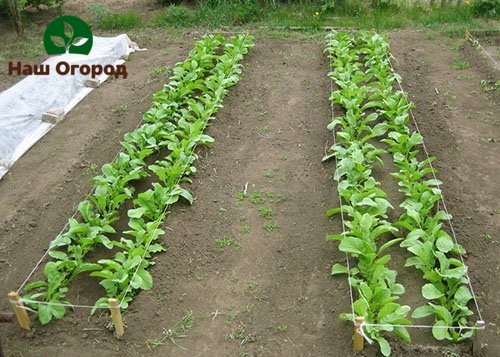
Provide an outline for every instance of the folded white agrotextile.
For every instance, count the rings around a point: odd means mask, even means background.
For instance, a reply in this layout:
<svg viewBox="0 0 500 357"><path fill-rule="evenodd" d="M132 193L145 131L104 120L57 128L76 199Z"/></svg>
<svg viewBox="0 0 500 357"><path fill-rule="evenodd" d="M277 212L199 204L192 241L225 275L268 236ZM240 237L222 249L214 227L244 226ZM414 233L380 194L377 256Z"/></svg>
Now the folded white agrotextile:
<svg viewBox="0 0 500 357"><path fill-rule="evenodd" d="M57 64L63 61L71 65L85 65L97 67L111 65L115 67L124 63L130 53L139 50L138 46L125 34L110 38L93 36L93 48L89 55L67 54L51 57L42 64L50 66L49 75L30 75L5 91L0 93L0 179L5 175L14 162L18 159L56 124L42 121L42 115L47 112L53 112L62 117L68 112L89 93L94 89L84 85L86 79L92 79L92 74L82 75L78 69L74 74L61 75L57 73L56 68ZM101 83L110 76L103 73L94 78ZM34 64L22 62L22 66ZM16 61L12 64L16 66Z"/></svg>

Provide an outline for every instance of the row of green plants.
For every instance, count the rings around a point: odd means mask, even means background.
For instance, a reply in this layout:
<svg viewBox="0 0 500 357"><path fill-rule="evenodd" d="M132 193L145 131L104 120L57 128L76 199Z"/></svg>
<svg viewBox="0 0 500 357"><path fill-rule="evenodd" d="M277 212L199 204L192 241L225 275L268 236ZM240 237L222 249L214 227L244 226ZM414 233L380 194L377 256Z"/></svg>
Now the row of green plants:
<svg viewBox="0 0 500 357"><path fill-rule="evenodd" d="M342 207L331 209L326 213L330 217L338 213L342 214L346 230L342 234L329 235L327 239L340 241L339 249L355 258L357 265L351 269L336 263L332 269L332 274L348 273L350 284L356 293L353 309L354 315L364 317L366 323L385 325L376 327L368 325L362 329L369 338L378 342L381 352L386 356L392 352L390 346L383 334L384 330L391 333L409 343L410 337L404 325L411 324L407 317L410 306L398 304L399 296L405 292L404 286L396 282L397 272L388 267L391 256L386 253L386 249L402 240L391 236L399 231L388 219L388 211L392 207L378 181L372 175L373 165L382 162L381 156L385 151L375 147L369 140L380 138L389 129L386 123L377 123L378 113L366 113L370 106L369 97L369 89L365 84L365 76L361 59L362 53L358 36L352 38L348 33L334 32L327 36L328 45L326 50L330 57L332 70L329 75L339 88L331 94L331 103L343 109L343 115L332 118L327 128L335 133L335 144L330 147L328 155L324 157L324 161L335 158L337 163L334 178L337 182L339 195L342 201ZM351 314L342 314L341 318L354 321L355 317Z"/></svg>
<svg viewBox="0 0 500 357"><path fill-rule="evenodd" d="M390 355L390 347L379 337L382 331L391 332L405 341L410 341L409 335L401 326L393 327L389 325L405 325L411 322L405 318L411 308L394 303L397 299L375 302L366 296L374 297L363 289L359 278L370 287L372 275L387 270L395 278L396 272L377 265L378 260L387 263L391 257L379 255L383 248L397 243L413 255L406 260L405 267L414 267L420 270L426 283L422 286L422 294L428 303L413 310L411 317L417 319L430 316L434 318L432 333L436 339L459 342L474 335L474 330L459 328L468 326L467 317L474 313L466 306L473 297L468 286L467 268L459 256L465 252L443 228L443 224L452 217L438 208L443 196L431 165L434 158L419 159L423 139L420 134L409 129L411 103L407 101L405 93L395 90L400 77L391 69L389 43L380 35L367 32L352 33L334 32L327 36L327 51L330 55L333 71L329 74L339 89L331 94L332 103L346 111L344 115L333 119L328 128L336 133L337 144L333 145L325 159L336 157L337 166L334 178L338 181L338 189L343 205L326 213L330 216L339 212L348 217L345 221L347 232L329 237L340 241L339 249L356 258L357 266L348 272L346 267L336 264L331 273L350 273L351 284L356 292L357 299L354 303L354 314L365 318L368 324L364 329L369 338L377 340L384 355ZM405 197L400 206L404 212L393 222L388 222L386 211L392 207L379 187L379 183L371 175L371 163L377 161L382 164L380 155L387 151L381 147L385 144L399 172L392 173ZM368 226L361 238L357 220L367 214L384 218L383 229L376 226ZM398 312L395 320L381 319L376 313L388 309ZM387 233L387 242L378 249L375 243L381 233ZM341 316L353 321L353 314L345 314ZM405 293L402 287L391 293ZM385 289L395 286L394 281ZM369 308L360 309L360 304ZM369 142L380 142L375 146Z"/></svg>
<svg viewBox="0 0 500 357"><path fill-rule="evenodd" d="M452 217L440 208L443 197L440 187L442 183L435 177L431 162L435 160L434 156L419 160L423 141L422 134L409 130L410 112L411 105L402 91L393 91L398 79L393 73L389 58L389 44L381 35L365 35L366 47L365 55L366 63L370 65L367 73L377 77L376 84L371 98L374 108L390 125L387 138L382 140L388 147L398 171L392 174L396 179L405 199L400 205L403 209L403 213L395 223L404 233L400 246L408 250L413 256L407 259L405 267L414 267L422 272L423 279L428 282L422 287L422 295L429 303L414 310L411 317L418 318L433 316L434 320L432 333L436 339L457 342L472 337L474 330L447 329L442 326L468 327L467 317L474 314L466 305L473 298L469 288L467 268L459 256L466 251L442 228Z"/></svg>
<svg viewBox="0 0 500 357"><path fill-rule="evenodd" d="M102 174L94 177L95 187L89 197L78 205L79 217L69 219L67 231L51 242L49 254L52 258L43 269L44 279L26 285L23 290L31 293L23 298L27 301L38 301L43 303L30 303L31 308L37 310L40 323L45 324L55 318L62 318L65 313L66 296L70 282L85 271L97 279L105 291L104 296L96 301L95 308L106 307L108 298L119 298L121 309L125 310L137 291L149 289L153 286L152 278L147 269L155 263L151 259L152 255L165 249L156 240L165 233L160 227L165 218L167 207L182 198L192 203L192 195L180 185L190 181L189 176L196 171L194 164L197 158L195 148L199 145L207 145L213 142L212 138L202 132L214 117L230 87L238 82L241 72L241 60L253 45L253 37L245 35L236 35L227 40L221 35L207 35L198 41L186 60L176 65L169 83L160 91L154 95L152 108L144 115L144 124L124 136L122 143L123 151L110 163L102 166ZM118 239L112 238L118 234L113 226L119 219L125 203L131 201L133 206L127 211L129 229ZM153 175L153 187L134 196L134 186L139 180ZM112 257L92 262L86 258L89 253L104 247ZM145 162L155 154L163 156L150 165Z"/></svg>

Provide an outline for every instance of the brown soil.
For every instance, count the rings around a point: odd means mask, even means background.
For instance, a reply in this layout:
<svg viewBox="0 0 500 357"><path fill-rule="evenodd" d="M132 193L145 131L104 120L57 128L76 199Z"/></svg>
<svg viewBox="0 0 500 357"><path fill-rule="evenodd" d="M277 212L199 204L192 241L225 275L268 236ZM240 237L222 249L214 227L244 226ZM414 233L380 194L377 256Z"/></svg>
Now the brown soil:
<svg viewBox="0 0 500 357"><path fill-rule="evenodd" d="M158 256L152 272L156 287L137 296L125 317L128 331L121 342L103 329L108 319L103 316L87 321L87 310L75 310L59 321L26 334L13 325L1 325L5 350L12 356L50 356L59 350L70 356L350 356L352 326L339 320L338 313L350 311L347 280L328 276L331 264L344 258L333 243L324 241L325 234L340 230L340 221L328 222L323 212L339 202L331 176L334 164L321 164L324 148L331 140L325 127L330 117L328 67L319 42L257 38L257 45L246 58L243 78L232 91L208 133L217 140L213 148L200 152L199 169L191 189L196 199L192 207L176 205L165 223L167 252ZM500 355L496 326L499 322L497 314L498 238L500 207L496 198L499 174L500 130L496 106L481 92L478 79L483 75L475 66L465 72L474 79L460 81L451 66L456 56L443 39L430 39L420 32L402 31L391 34L393 53L398 59L397 71L404 77L404 85L417 105L416 116L430 152L438 156L439 177L445 182L444 191L460 240L469 252L467 261L488 327L476 344L484 357ZM171 66L191 49L191 40L183 39L178 42L164 41L149 43L150 52L133 54L127 64L129 75L126 84L116 79L93 92L61 123L20 159L0 185L0 282L3 295L19 285L90 187L91 167L112 160L124 132L133 129L165 77L153 81L149 73L162 63ZM395 356L441 356L450 349L464 356L473 354L471 342L457 347L436 344L428 331L419 331L412 346L394 343ZM171 339L165 337L188 312L192 313L194 325ZM404 271L400 275L410 293L419 289L418 274ZM222 238L233 239L237 244L219 249L215 241ZM272 208L273 218L269 220L258 215L261 208ZM80 302L97 291L93 286L89 291L79 288ZM266 202L254 204L250 201L259 191ZM393 250L394 264L402 261L402 253ZM277 226L268 233L262 226L273 221ZM247 198L237 199L248 182ZM375 356L375 348L367 348L364 355ZM492 241L484 238L486 232L493 236ZM153 342L164 342L153 348Z"/></svg>

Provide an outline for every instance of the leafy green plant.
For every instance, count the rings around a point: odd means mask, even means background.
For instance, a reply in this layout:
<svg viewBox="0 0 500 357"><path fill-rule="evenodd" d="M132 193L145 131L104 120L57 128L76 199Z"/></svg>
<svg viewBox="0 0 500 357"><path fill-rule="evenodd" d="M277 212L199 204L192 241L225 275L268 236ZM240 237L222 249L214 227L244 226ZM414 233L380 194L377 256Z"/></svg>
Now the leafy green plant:
<svg viewBox="0 0 500 357"><path fill-rule="evenodd" d="M284 324L278 324L276 327L276 331L282 333L284 333L288 331L288 325Z"/></svg>
<svg viewBox="0 0 500 357"><path fill-rule="evenodd" d="M222 249L226 247L232 246L236 249L242 248L238 242L231 238L227 237L220 237L222 238L217 238L214 242L217 247Z"/></svg>
<svg viewBox="0 0 500 357"><path fill-rule="evenodd" d="M261 204L265 203L265 200L263 196L262 192L258 191L254 191L251 195L250 200L252 204Z"/></svg>
<svg viewBox="0 0 500 357"><path fill-rule="evenodd" d="M271 221L266 222L263 226L263 229L269 233L272 233L275 229L279 229L279 225L275 222L271 220Z"/></svg>
<svg viewBox="0 0 500 357"><path fill-rule="evenodd" d="M264 218L267 219L272 219L274 215L274 214L271 208L267 207L261 207L259 210L259 215Z"/></svg>
<svg viewBox="0 0 500 357"><path fill-rule="evenodd" d="M457 59L453 61L452 67L456 70L462 70L467 69L471 67L470 63L465 60L461 59Z"/></svg>

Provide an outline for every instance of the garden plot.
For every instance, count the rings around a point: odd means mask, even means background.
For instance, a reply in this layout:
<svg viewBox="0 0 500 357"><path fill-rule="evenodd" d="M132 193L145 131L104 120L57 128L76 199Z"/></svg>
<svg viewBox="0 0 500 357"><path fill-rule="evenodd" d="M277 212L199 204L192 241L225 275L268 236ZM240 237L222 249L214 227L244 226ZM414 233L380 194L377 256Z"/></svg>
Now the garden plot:
<svg viewBox="0 0 500 357"><path fill-rule="evenodd" d="M206 133L216 139L213 149L200 151L200 167L194 178L192 192L196 200L193 206L174 207L164 228L167 251L155 258L156 264L151 271L156 287L137 296L125 316L127 336L119 342L103 329L107 322L106 317L86 322L87 312L77 311L36 331L26 340L15 327L7 327L6 351L30 356L34 350L47 355L58 341L64 340L64 348L84 356L99 353L106 355L246 355L350 355L351 325L339 320L338 314L349 310L348 286L343 279L332 280L328 275L332 263L342 262L342 254L323 237L340 226L340 220L328 221L323 214L337 200L330 176L334 169L331 163L321 164L326 144L333 144L325 128L330 118L328 62L322 54L323 43L259 38L245 63L246 69L242 80L225 100L217 121ZM482 231L498 229L497 202L491 198L496 191L492 178L498 169L493 164L499 148L486 141L488 136L500 134L493 115L495 108L486 97L471 94L471 100L458 101L452 97L462 91L473 92L476 84L457 80L450 70L454 53L440 42L413 32L393 33L392 51L399 60L396 69L403 77L411 98L417 105L416 115L430 152L439 156L439 178L446 184L443 188L459 232L464 232L463 245L468 252L467 263L473 273L484 308L485 320L495 322L496 297L494 286L496 243L483 238ZM10 194L1 196L8 204L9 197L23 197L18 203L17 221L6 222L1 241L9 255L1 256L8 275L2 277L2 286L16 286L34 265L19 266L20 259L36 261L71 211L71 205L85 196L70 184L81 179L74 172L56 179L63 196L74 196L56 209L54 192L20 195L27 188L16 184L18 175L32 171L47 153L42 150L24 156L0 189ZM448 344L438 346L429 333L414 340L412 346L390 340L394 354L440 356L451 350L471 356L471 343L467 342L456 348ZM488 328L484 335L485 350L495 356L495 332ZM39 145L49 145L52 136L71 132L67 119L59 129L47 136ZM90 293L98 299L100 291L94 286L82 285L76 296ZM421 286L420 274L400 275L404 286L408 278L415 285ZM40 209L47 203L45 220L37 220ZM39 185L43 177L32 176L32 187ZM40 237L28 244L19 237ZM96 150L102 152L108 140L103 140ZM389 253L403 262L392 246ZM13 217L2 204L6 220ZM439 97L428 86L439 87ZM472 113L484 120L470 120ZM96 112L96 116L108 117L108 113ZM375 349L367 348L366 354L375 354ZM433 61L438 51L443 56ZM128 99L138 95L130 91ZM142 111L149 107L143 102Z"/></svg>

